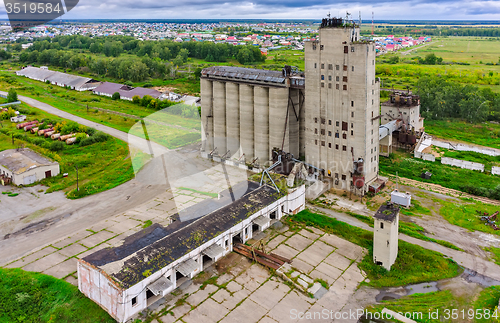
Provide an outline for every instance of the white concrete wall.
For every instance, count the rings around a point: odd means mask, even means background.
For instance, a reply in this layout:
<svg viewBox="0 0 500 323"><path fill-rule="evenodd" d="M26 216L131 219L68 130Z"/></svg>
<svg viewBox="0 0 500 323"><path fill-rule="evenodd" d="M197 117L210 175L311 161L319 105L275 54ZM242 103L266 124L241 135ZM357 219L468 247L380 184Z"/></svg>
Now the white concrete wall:
<svg viewBox="0 0 500 323"><path fill-rule="evenodd" d="M442 157L441 159L441 163L444 164L471 170L477 170L483 172L484 172L484 165L482 164L468 161L451 158L446 157Z"/></svg>
<svg viewBox="0 0 500 323"><path fill-rule="evenodd" d="M60 173L60 169L58 164L54 164L54 165L43 166L37 167L27 171L20 174L14 174L13 179L13 183L16 185L23 185L24 183L24 178L35 175L34 176L36 177L36 181L39 181L46 178L45 176L45 172L50 170L51 172L51 177L56 176ZM0 167L1 170L4 167Z"/></svg>
<svg viewBox="0 0 500 323"><path fill-rule="evenodd" d="M374 239L373 258L374 262L381 262L383 267L389 270L394 263L397 257L398 249L398 236L399 218L398 214L394 222L384 221L379 219L375 219L374 228ZM383 223L383 228L381 228L381 223Z"/></svg>
<svg viewBox="0 0 500 323"><path fill-rule="evenodd" d="M430 161L434 162L435 160L435 156L433 154L421 153L421 157L423 160Z"/></svg>
<svg viewBox="0 0 500 323"><path fill-rule="evenodd" d="M492 166L492 169L491 174L496 175L500 175L500 167Z"/></svg>

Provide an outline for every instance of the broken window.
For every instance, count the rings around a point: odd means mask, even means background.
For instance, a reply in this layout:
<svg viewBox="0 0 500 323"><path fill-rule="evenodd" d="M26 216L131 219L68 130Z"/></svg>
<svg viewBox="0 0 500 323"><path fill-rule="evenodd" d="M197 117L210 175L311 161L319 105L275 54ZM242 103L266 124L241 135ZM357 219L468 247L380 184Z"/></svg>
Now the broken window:
<svg viewBox="0 0 500 323"><path fill-rule="evenodd" d="M353 130L351 130L351 136L353 136Z"/></svg>
<svg viewBox="0 0 500 323"><path fill-rule="evenodd" d="M383 229L384 229L384 224L382 221L380 224L380 228Z"/></svg>
<svg viewBox="0 0 500 323"><path fill-rule="evenodd" d="M339 125L339 121L336 121L336 125L338 128Z"/></svg>
<svg viewBox="0 0 500 323"><path fill-rule="evenodd" d="M329 70L333 70L333 64L329 64L328 67Z"/></svg>
<svg viewBox="0 0 500 323"><path fill-rule="evenodd" d="M314 68L317 68L317 63L314 63Z"/></svg>
<svg viewBox="0 0 500 323"><path fill-rule="evenodd" d="M342 121L342 129L343 131L347 131L348 129L348 123L344 121Z"/></svg>
<svg viewBox="0 0 500 323"><path fill-rule="evenodd" d="M347 90L347 85L343 85L343 90Z"/></svg>
<svg viewBox="0 0 500 323"><path fill-rule="evenodd" d="M353 119L354 116L354 112L351 112L351 116Z"/></svg>
<svg viewBox="0 0 500 323"><path fill-rule="evenodd" d="M336 145L336 149L338 150L339 149L339 145L337 143Z"/></svg>
<svg viewBox="0 0 500 323"><path fill-rule="evenodd" d="M347 82L347 76L343 76L343 82Z"/></svg>
<svg viewBox="0 0 500 323"><path fill-rule="evenodd" d="M339 76L336 76L336 81L339 82Z"/></svg>
<svg viewBox="0 0 500 323"><path fill-rule="evenodd" d="M131 301L132 301L132 306L138 305L137 304L137 296L135 297L133 297Z"/></svg>
<svg viewBox="0 0 500 323"><path fill-rule="evenodd" d="M351 101L351 107L354 107L354 101Z"/></svg>
<svg viewBox="0 0 500 323"><path fill-rule="evenodd" d="M346 133L343 133L343 139L346 139L347 137Z"/></svg>
<svg viewBox="0 0 500 323"><path fill-rule="evenodd" d="M317 123L317 118L314 118L314 122Z"/></svg>
<svg viewBox="0 0 500 323"><path fill-rule="evenodd" d="M328 124L331 125L332 125L332 121L330 119Z"/></svg>
<svg viewBox="0 0 500 323"><path fill-rule="evenodd" d="M325 141L322 141L321 144L321 146L325 146Z"/></svg>
<svg viewBox="0 0 500 323"><path fill-rule="evenodd" d="M332 137L330 136L332 136L332 132L330 131L328 131L328 136Z"/></svg>
<svg viewBox="0 0 500 323"><path fill-rule="evenodd" d="M324 63L321 64L321 69L324 69Z"/></svg>
<svg viewBox="0 0 500 323"><path fill-rule="evenodd" d="M339 70L339 65L336 65L336 70Z"/></svg>
<svg viewBox="0 0 500 323"><path fill-rule="evenodd" d="M330 74L328 77L329 82L330 81L332 81L332 77Z"/></svg>
<svg viewBox="0 0 500 323"><path fill-rule="evenodd" d="M351 52L355 52L355 50L354 46L351 46Z"/></svg>
<svg viewBox="0 0 500 323"><path fill-rule="evenodd" d="M329 90L330 89L332 88L332 84L330 82L328 85Z"/></svg>
<svg viewBox="0 0 500 323"><path fill-rule="evenodd" d="M321 124L325 124L326 123L326 119L325 118L321 118Z"/></svg>
<svg viewBox="0 0 500 323"><path fill-rule="evenodd" d="M315 140L315 145L319 144L317 142L319 141Z"/></svg>
<svg viewBox="0 0 500 323"><path fill-rule="evenodd" d="M336 89L339 89L339 84L336 84Z"/></svg>
<svg viewBox="0 0 500 323"><path fill-rule="evenodd" d="M323 89L324 87L324 83L322 81L321 86Z"/></svg>
<svg viewBox="0 0 500 323"><path fill-rule="evenodd" d="M344 71L347 71L347 65L344 65L343 68Z"/></svg>
<svg viewBox="0 0 500 323"><path fill-rule="evenodd" d="M354 72L354 66L352 66L352 72Z"/></svg>
<svg viewBox="0 0 500 323"><path fill-rule="evenodd" d="M337 131L335 134L335 138L339 138L339 134Z"/></svg>
<svg viewBox="0 0 500 323"><path fill-rule="evenodd" d="M319 129L315 128L315 134L318 134L318 130Z"/></svg>
<svg viewBox="0 0 500 323"><path fill-rule="evenodd" d="M329 148L331 148L331 143L328 144Z"/></svg>
<svg viewBox="0 0 500 323"><path fill-rule="evenodd" d="M346 176L344 173L342 176L342 180L346 180Z"/></svg>
<svg viewBox="0 0 500 323"><path fill-rule="evenodd" d="M347 151L347 148L344 144L343 147L343 151Z"/></svg>
<svg viewBox="0 0 500 323"><path fill-rule="evenodd" d="M321 129L321 135L325 135L325 129Z"/></svg>
<svg viewBox="0 0 500 323"><path fill-rule="evenodd" d="M348 51L348 46L344 46L344 53L346 53L347 55Z"/></svg>

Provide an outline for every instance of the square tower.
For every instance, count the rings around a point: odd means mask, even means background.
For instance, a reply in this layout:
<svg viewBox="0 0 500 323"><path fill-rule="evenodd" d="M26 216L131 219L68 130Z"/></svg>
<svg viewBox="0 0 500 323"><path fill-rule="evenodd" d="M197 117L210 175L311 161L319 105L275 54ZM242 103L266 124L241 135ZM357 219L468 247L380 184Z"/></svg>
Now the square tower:
<svg viewBox="0 0 500 323"><path fill-rule="evenodd" d="M396 260L398 252L398 238L399 216L399 206L390 202L381 205L374 216L375 220L374 225L373 260L376 264L380 265L389 270Z"/></svg>
<svg viewBox="0 0 500 323"><path fill-rule="evenodd" d="M305 139L306 162L324 170L324 175L331 179L335 188L351 190L355 188L362 194L367 191L368 186L378 175L378 153L379 139L378 135L379 117L380 88L378 80L375 76L375 60L376 56L375 45L372 41L361 40L359 27L353 22L334 18L324 19L319 30L319 39L307 42L305 46Z"/></svg>

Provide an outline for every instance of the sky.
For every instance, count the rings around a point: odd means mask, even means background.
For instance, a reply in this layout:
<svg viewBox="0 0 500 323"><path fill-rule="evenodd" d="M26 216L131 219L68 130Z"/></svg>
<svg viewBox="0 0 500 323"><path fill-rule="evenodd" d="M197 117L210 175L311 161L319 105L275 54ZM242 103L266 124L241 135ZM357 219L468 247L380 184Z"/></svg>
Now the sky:
<svg viewBox="0 0 500 323"><path fill-rule="evenodd" d="M329 12L334 16L345 16L346 10L353 14L353 18L357 19L360 11L363 20L371 20L372 10L376 20L496 20L500 22L500 0L384 0L380 1L362 0L358 1L340 0L336 1L328 0L244 0L238 1L230 0L81 0L72 10L60 18L65 19L174 19L178 18L187 19L226 19L230 18L239 19L322 19ZM0 9L0 17L7 18L3 5ZM31 0L35 2L44 0Z"/></svg>

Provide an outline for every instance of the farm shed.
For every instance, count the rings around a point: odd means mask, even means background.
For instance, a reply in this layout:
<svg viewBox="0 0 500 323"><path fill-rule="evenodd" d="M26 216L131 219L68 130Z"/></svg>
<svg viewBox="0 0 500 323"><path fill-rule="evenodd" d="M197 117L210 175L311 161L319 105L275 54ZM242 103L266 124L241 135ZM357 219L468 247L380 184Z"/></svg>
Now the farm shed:
<svg viewBox="0 0 500 323"><path fill-rule="evenodd" d="M60 174L60 169L58 163L50 160L27 148L21 149L13 149L0 152L0 177L8 178L16 185L28 185L33 183Z"/></svg>

